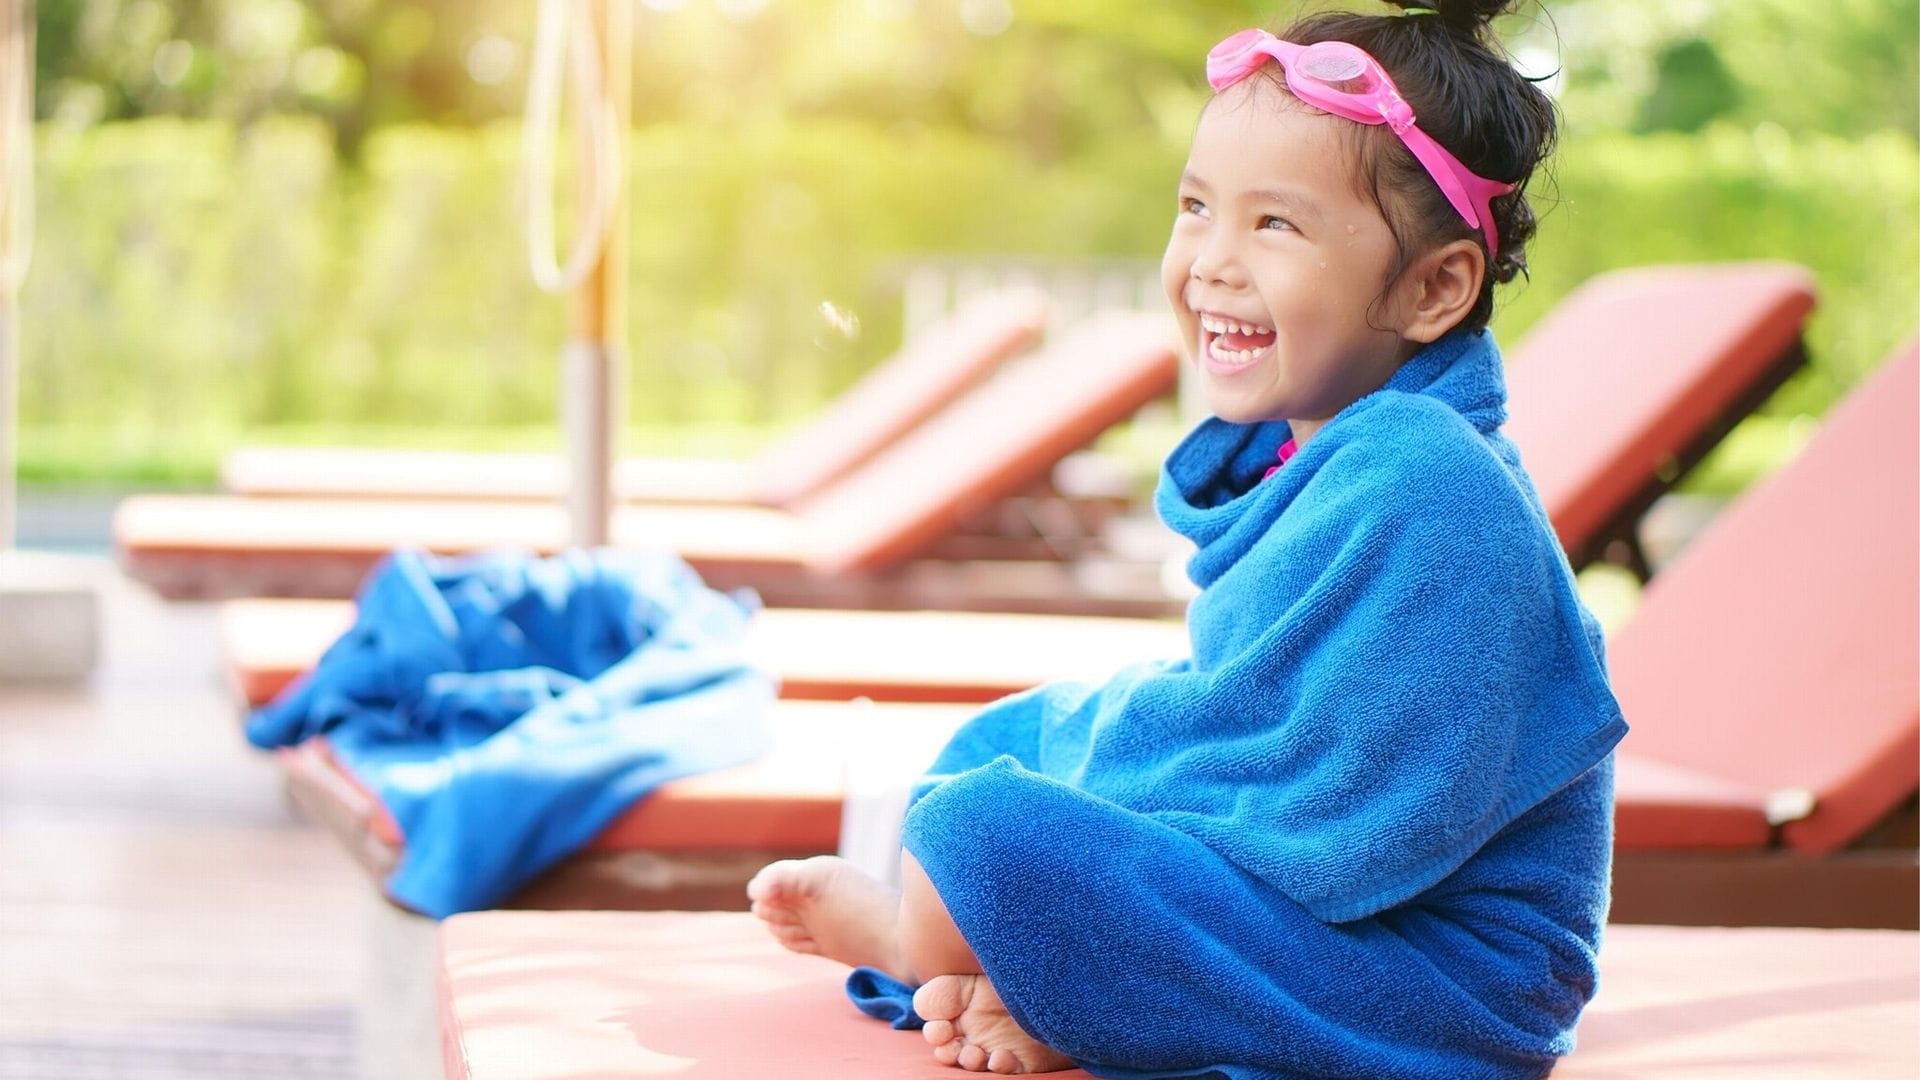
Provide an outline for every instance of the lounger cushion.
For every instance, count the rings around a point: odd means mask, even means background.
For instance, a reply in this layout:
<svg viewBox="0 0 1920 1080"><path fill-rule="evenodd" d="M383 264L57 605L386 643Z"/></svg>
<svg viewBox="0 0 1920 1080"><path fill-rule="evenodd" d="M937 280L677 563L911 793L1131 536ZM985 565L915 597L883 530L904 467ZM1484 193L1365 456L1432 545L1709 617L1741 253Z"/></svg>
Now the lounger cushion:
<svg viewBox="0 0 1920 1080"><path fill-rule="evenodd" d="M1009 358L1035 342L1044 326L1048 306L1045 294L1034 290L1015 290L979 298L947 320L906 342L901 351L827 406L821 413L759 454L751 467L761 477L758 499L774 506L792 506L813 498L917 428Z"/></svg>
<svg viewBox="0 0 1920 1080"><path fill-rule="evenodd" d="M985 702L1056 678L1103 678L1128 662L1184 655L1188 647L1184 623L1168 620L951 612L865 612L781 608L758 612L748 627L748 649L757 662L780 678L782 696L792 699ZM341 601L251 599L227 602L220 611L223 648L240 690L250 704L263 704L313 664L328 645L352 624L354 606Z"/></svg>
<svg viewBox="0 0 1920 1080"><path fill-rule="evenodd" d="M1751 389L1798 360L1794 350L1814 300L1812 277L1802 268L1785 263L1753 263L1635 268L1595 277L1566 298L1512 350L1507 434L1516 443L1563 545L1576 552L1678 454L1741 407L1752 408Z"/></svg>
<svg viewBox="0 0 1920 1080"><path fill-rule="evenodd" d="M773 708L771 752L753 763L665 783L628 810L586 846L585 851L775 851L799 853L831 852L838 846L847 773L865 759L929 764L949 735L974 711L964 706L781 701ZM280 754L301 799L356 849L369 842L387 849L403 844L398 826L365 787L333 758L323 736Z"/></svg>
<svg viewBox="0 0 1920 1080"><path fill-rule="evenodd" d="M1609 649L1615 687L1632 730L1622 745L1623 753L1708 775L1750 793L1750 803L1783 824L1784 841L1813 856L1845 846L1915 791L1920 767L1920 432L1920 348L1910 345L1826 415L1813 441L1794 462L1741 497L1649 587L1638 610ZM1636 838L1642 826L1623 817L1622 842Z"/></svg>
<svg viewBox="0 0 1920 1080"><path fill-rule="evenodd" d="M551 502L563 497L567 482L567 463L559 454L409 449L254 446L231 450L220 463L220 487L233 494L252 497L440 499ZM751 503L758 483L747 462L727 459L628 458L615 462L613 480L616 495L622 500L679 503Z"/></svg>
<svg viewBox="0 0 1920 1080"><path fill-rule="evenodd" d="M1617 848L1631 850L1759 849L1771 840L1771 827L1766 814L1766 793L1709 773L1622 751L1616 752L1615 841Z"/></svg>
<svg viewBox="0 0 1920 1080"><path fill-rule="evenodd" d="M440 930L441 1033L448 1077L458 1080L558 1080L563 1077L782 1078L786 1080L951 1079L961 1074L935 1063L917 1032L901 1032L857 1014L841 992L847 969L828 960L785 952L747 914L488 913L454 916ZM1601 989L1580 1027L1578 1049L1553 1075L1559 1080L1793 1077L1800 1080L1912 1077L1920 1067L1920 1047L1911 1036L1920 1014L1920 934L1891 931L1734 930L1612 927L1601 952Z"/></svg>
<svg viewBox="0 0 1920 1080"><path fill-rule="evenodd" d="M902 561L951 531L956 521L1046 475L1051 466L1176 386L1179 368L1172 321L1164 316L1116 310L1092 315L1039 353L1010 362L985 384L902 438L887 451L806 503L801 517L814 540L808 565L827 574L874 570Z"/></svg>
<svg viewBox="0 0 1920 1080"><path fill-rule="evenodd" d="M368 563L402 543L446 554L493 547L519 548L550 555L566 545L566 511L556 506L488 502L288 499L253 500L219 496L141 495L124 499L116 510L114 530L126 542L133 567L145 556L187 554L239 564L255 552L294 556L339 553L360 556ZM621 507L614 510L611 522L612 543L627 548L679 551L698 567L703 561L791 568L807 559L813 541L792 515L757 507Z"/></svg>

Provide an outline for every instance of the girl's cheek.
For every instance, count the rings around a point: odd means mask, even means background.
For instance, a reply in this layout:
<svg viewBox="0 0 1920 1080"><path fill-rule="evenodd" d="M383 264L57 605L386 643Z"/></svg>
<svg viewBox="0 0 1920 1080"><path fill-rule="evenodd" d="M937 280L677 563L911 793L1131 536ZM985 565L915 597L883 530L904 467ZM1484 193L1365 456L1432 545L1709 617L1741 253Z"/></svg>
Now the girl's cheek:
<svg viewBox="0 0 1920 1080"><path fill-rule="evenodd" d="M1170 246L1163 259L1161 270L1163 287L1169 301L1179 310L1190 263L1189 259L1183 258L1176 246Z"/></svg>

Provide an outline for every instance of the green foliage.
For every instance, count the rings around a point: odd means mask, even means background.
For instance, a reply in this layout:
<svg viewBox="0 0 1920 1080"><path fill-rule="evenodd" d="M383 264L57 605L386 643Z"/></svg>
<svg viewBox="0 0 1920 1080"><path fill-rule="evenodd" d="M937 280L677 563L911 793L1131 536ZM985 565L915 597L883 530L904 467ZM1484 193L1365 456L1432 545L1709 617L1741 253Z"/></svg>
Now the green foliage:
<svg viewBox="0 0 1920 1080"><path fill-rule="evenodd" d="M1503 26L1515 51L1538 73L1563 70L1561 102L1576 131L1628 128L1646 109L1649 96L1667 95L1666 107L1682 115L1719 115L1746 125L1773 123L1790 131L1848 136L1890 131L1912 138L1920 131L1920 0L1694 0L1548 0L1533 14L1525 4ZM1690 54L1695 86L1679 86L1664 68L1676 47ZM1731 98L1721 110L1685 98L1689 93ZM1723 70L1725 78L1697 79L1708 64Z"/></svg>
<svg viewBox="0 0 1920 1080"><path fill-rule="evenodd" d="M40 245L24 296L23 417L29 425L82 425L219 438L261 424L540 425L553 419L563 306L530 285L513 200L514 130L390 129L371 140L362 171L336 166L321 125L294 121L253 126L243 137L223 123L151 120L76 131L42 128ZM778 424L804 414L898 342L898 265L923 253L1158 258L1181 152L1169 141L1042 167L986 137L924 128L891 135L855 123L771 119L719 133L700 125L655 125L633 139L631 416L641 425ZM1530 283L1515 287L1498 312L1495 331L1509 341L1572 286L1602 270L1648 262L1749 258L1791 259L1815 270L1823 297L1813 328L1814 369L1776 404L1782 414L1819 411L1913 328L1912 298L1920 289L1920 150L1894 134L1853 141L1720 124L1700 136L1611 134L1568 140L1556 164L1558 203L1547 185ZM821 315L823 301L859 319L859 333Z"/></svg>
<svg viewBox="0 0 1920 1080"><path fill-rule="evenodd" d="M530 285L515 199L516 127L534 5L413 0L40 0L40 239L24 303L23 456L96 438L110 468L151 477L195 475L243 430L431 431L528 430L553 423L564 305ZM814 0L637 5L630 238L630 416L646 428L768 429L803 415L898 343L900 266L928 256L1157 259L1171 219L1172 189L1202 97L1199 56L1225 32L1331 6L1376 9L1371 0ZM1527 71L1554 71L1568 124L1553 183L1535 183L1545 218L1527 283L1502 302L1494 328L1507 341L1586 276L1614 267L1661 261L1780 257L1811 266L1823 291L1813 330L1814 369L1770 407L1781 421L1820 410L1913 327L1920 238L1920 143L1915 138L1919 0L1553 0L1504 20L1501 29ZM85 454L47 454L56 474Z"/></svg>
<svg viewBox="0 0 1920 1080"><path fill-rule="evenodd" d="M236 425L268 413L273 403L306 392L305 386L275 388L274 380L299 378L326 321L323 292L341 255L336 169L325 132L310 121L257 125L241 138L230 125L160 119L79 131L46 126L39 141L39 242L22 301L27 362L23 410L26 418L164 430L183 421Z"/></svg>

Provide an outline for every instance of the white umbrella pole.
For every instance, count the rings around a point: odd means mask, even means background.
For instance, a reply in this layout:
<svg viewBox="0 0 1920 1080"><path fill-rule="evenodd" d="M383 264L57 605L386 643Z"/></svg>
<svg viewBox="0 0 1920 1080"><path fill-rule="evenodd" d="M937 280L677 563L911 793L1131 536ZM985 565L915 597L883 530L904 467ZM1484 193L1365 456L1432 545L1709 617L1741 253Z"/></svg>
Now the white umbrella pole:
<svg viewBox="0 0 1920 1080"><path fill-rule="evenodd" d="M626 171L623 166L629 126L633 27L631 0L589 0L584 22L592 30L599 72L596 98L581 95L578 108L598 112L599 123L581 123L579 183L583 205L608 207L598 258L570 296L569 337L564 352L562 418L567 437L569 466L568 505L571 543L582 547L607 544L614 494L613 473L625 411L626 342Z"/></svg>

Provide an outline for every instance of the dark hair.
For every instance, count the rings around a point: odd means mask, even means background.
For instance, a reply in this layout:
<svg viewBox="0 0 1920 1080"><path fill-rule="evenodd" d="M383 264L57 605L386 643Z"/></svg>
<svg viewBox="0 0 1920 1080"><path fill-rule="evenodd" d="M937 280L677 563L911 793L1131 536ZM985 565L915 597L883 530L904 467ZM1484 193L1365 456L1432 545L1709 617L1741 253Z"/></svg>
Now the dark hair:
<svg viewBox="0 0 1920 1080"><path fill-rule="evenodd" d="M1514 67L1492 34L1490 21L1510 6L1513 0L1386 0L1395 7L1428 9L1432 14L1370 16L1343 12L1305 16L1276 36L1303 45L1332 39L1362 48L1383 66L1415 113L1419 127L1479 176L1516 185L1514 191L1491 202L1499 249L1488 252L1487 273L1476 302L1460 325L1472 331L1485 327L1492 314L1494 285L1526 273L1525 245L1536 232L1536 219L1527 198L1528 181L1555 144L1556 120L1552 100ZM1455 211L1419 162L1385 126L1351 125L1362 188L1383 211L1400 252L1388 282L1394 281L1416 253L1459 238L1485 239ZM1261 71L1273 78L1281 74L1271 64Z"/></svg>

